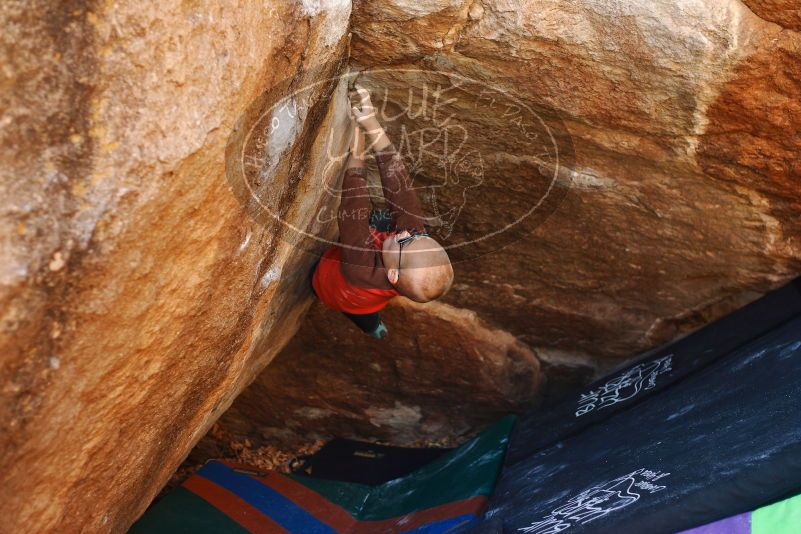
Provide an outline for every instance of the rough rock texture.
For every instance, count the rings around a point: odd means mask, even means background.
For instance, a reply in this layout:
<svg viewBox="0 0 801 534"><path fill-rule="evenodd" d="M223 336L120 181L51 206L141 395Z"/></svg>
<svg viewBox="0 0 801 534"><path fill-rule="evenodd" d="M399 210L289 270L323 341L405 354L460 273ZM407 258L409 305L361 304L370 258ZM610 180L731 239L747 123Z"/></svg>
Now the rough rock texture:
<svg viewBox="0 0 801 534"><path fill-rule="evenodd" d="M801 7L796 0L744 0L744 2L756 15L768 21L776 23L785 28L792 29L797 31L801 30Z"/></svg>
<svg viewBox="0 0 801 534"><path fill-rule="evenodd" d="M371 353L360 335L331 338L348 323L318 306L299 336L237 404L229 416L241 433L280 428L287 440L312 423L321 435L331 432L403 442L421 435L460 437L501 412L527 407L538 385L537 353L546 371L583 365L583 377L704 324L801 272L801 18L792 0L662 0L356 0L309 0L294 2L59 2L10 0L0 4L1 139L0 380L0 468L3 472L2 531L124 531L198 439L294 333L309 302L305 278L317 244L300 240L301 232L332 236L318 209L335 207L327 193L337 174L330 157L345 144L344 85L326 81L345 61L349 17L354 33L351 62L394 117L386 123L410 164L438 235L454 252L457 280L443 308L393 307L386 317L394 336L389 350Z"/></svg>
<svg viewBox="0 0 801 534"><path fill-rule="evenodd" d="M261 94L290 77L297 86L333 75L346 57L349 2L275 3L229 1L208 3L169 1L163 2L2 2L0 134L2 144L0 298L0 464L3 475L0 532L124 532L192 447L239 392L294 333L309 301L303 281L312 258L293 244L298 239L273 220L256 222L230 191L226 176L226 145L233 128L247 126L249 118L272 103ZM283 146L282 164L262 177L286 220L311 230L310 209L324 201L319 182L328 149L341 150L348 139L326 134L346 131L345 87L325 82L303 97L306 107ZM328 64L328 69L305 79L315 64Z"/></svg>
<svg viewBox="0 0 801 534"><path fill-rule="evenodd" d="M424 87L431 92L444 73L474 80L473 86L508 92L539 115L569 157L561 163L560 196L516 243L499 252L456 265L457 283L445 301L474 311L542 353L572 360L594 358L616 360L661 343L719 316L801 272L801 98L801 34L793 30L799 11L796 2L747 2L766 22L738 1L689 2L469 0L443 0L375 2L354 2L352 62L364 70L363 82L388 98L390 112L405 107L412 86L418 111L390 121L397 137L436 126L429 115L418 113ZM468 126L463 152L481 153L485 179L463 211L462 224L448 239L452 243L468 236L471 229L505 217L525 190L517 186L523 177L535 174L524 166L534 145L521 138L513 118L485 100L473 109L460 104L467 95L451 92L459 101L442 106L440 113ZM443 179L443 169L418 155L419 139L412 138L409 160L421 162L418 178L424 184ZM495 238L476 243L472 255L495 248ZM438 71L439 75L419 74L418 69Z"/></svg>
<svg viewBox="0 0 801 534"><path fill-rule="evenodd" d="M391 336L381 342L363 334L343 316L317 303L313 306L300 330L287 347L242 394L220 420L221 425L232 434L283 446L297 446L311 440L342 436L407 445L423 440L430 442L459 440L506 414L532 408L536 401L541 379L539 363L534 353L507 333L489 328L473 313L440 303L418 304L398 298L385 311L385 321L390 325Z"/></svg>
<svg viewBox="0 0 801 534"><path fill-rule="evenodd" d="M443 0L372 2L354 2L352 63L379 102L380 113L413 174L436 232L456 260L456 283L445 301L507 332L536 351L552 384L584 381L632 356L709 322L801 272L801 34L797 33L798 4L780 1L644 2L599 0ZM314 426L309 414L320 416L316 428L385 439L430 433L429 428L398 418L379 432L364 414L376 395L385 409L404 387L394 372L364 376L363 339L329 342L335 319L316 311L277 361L236 403L225 420L240 431L275 436ZM395 336L424 333L431 342L414 347L412 360L437 361L451 327L426 320L398 321L393 310L387 321ZM444 396L426 410L429 417L461 417ZM496 233L505 223L547 197L523 223ZM326 361L337 353L337 366L325 365L321 378L311 361ZM345 386L317 391L312 380ZM478 420L480 410L494 411L487 405L470 408ZM457 423L449 431L463 432Z"/></svg>

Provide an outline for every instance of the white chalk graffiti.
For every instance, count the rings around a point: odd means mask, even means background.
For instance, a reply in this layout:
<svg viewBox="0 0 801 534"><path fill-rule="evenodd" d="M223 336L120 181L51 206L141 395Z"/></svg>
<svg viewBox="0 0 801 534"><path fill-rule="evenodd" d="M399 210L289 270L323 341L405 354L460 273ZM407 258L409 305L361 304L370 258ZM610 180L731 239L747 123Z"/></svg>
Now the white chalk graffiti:
<svg viewBox="0 0 801 534"><path fill-rule="evenodd" d="M578 406L575 416L579 417L592 411L600 409L631 399L641 391L653 388L656 384L657 376L672 370L672 354L651 361L638 364L626 370L608 381L599 388L580 395Z"/></svg>
<svg viewBox="0 0 801 534"><path fill-rule="evenodd" d="M653 494L666 488L666 486L654 484L659 480L671 474L667 472L652 471L642 468L628 474L607 482L592 487L575 496L541 520L518 530L527 534L556 534L576 525L582 525L637 502L644 493Z"/></svg>

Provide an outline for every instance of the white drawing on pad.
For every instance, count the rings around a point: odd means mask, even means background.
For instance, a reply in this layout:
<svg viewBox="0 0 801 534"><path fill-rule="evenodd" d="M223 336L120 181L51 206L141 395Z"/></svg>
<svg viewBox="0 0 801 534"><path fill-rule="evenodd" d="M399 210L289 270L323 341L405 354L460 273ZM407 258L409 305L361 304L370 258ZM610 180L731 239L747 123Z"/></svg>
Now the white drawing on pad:
<svg viewBox="0 0 801 534"><path fill-rule="evenodd" d="M601 409L634 398L640 391L655 388L657 376L672 371L672 354L651 361L640 363L624 371L620 374L612 378L600 387L580 395L575 416L579 417L595 410Z"/></svg>
<svg viewBox="0 0 801 534"><path fill-rule="evenodd" d="M633 472L615 479L592 487L578 494L559 507L552 510L550 514L543 519L517 530L526 534L556 534L576 525L582 525L604 516L612 512L634 504L644 495L651 494L664 490L666 486L656 484L657 481L671 474L667 472L654 471L641 468Z"/></svg>

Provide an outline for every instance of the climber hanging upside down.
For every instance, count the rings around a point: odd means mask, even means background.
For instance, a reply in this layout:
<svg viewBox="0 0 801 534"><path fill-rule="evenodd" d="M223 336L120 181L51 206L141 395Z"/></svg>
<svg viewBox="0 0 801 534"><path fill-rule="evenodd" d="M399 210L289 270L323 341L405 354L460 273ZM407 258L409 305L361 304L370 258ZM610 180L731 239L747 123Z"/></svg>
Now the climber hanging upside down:
<svg viewBox="0 0 801 534"><path fill-rule="evenodd" d="M312 284L315 294L327 306L343 313L363 331L379 339L388 334L379 313L394 296L402 295L417 302L429 302L445 294L453 282L453 270L446 251L425 231L421 207L403 162L378 120L368 90L356 85L361 105L352 107L351 114L354 124L349 156L342 186L342 197L338 212L339 242L324 253L313 272ZM371 210L365 172L366 149L373 149L381 178L383 192L388 208L384 210Z"/></svg>

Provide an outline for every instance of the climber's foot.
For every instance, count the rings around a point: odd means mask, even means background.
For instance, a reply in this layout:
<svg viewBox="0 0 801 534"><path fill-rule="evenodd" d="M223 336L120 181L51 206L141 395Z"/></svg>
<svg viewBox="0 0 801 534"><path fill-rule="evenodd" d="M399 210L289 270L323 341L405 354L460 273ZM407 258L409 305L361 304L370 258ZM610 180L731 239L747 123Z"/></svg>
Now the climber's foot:
<svg viewBox="0 0 801 534"><path fill-rule="evenodd" d="M386 338L388 335L388 330L382 321L374 331L369 333L372 337L380 340Z"/></svg>

